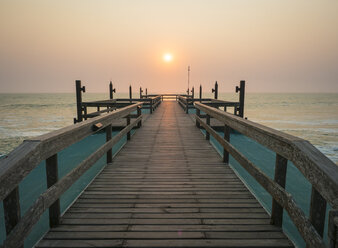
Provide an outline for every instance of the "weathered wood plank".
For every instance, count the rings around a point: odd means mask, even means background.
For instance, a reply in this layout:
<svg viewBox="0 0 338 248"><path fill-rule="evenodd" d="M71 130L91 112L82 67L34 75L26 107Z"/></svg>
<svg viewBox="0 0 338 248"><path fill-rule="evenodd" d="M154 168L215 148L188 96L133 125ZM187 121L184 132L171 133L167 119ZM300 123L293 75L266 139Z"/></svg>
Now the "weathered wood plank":
<svg viewBox="0 0 338 248"><path fill-rule="evenodd" d="M318 191L334 208L338 208L338 171L335 164L307 141L302 139L273 129L233 115L217 109L196 102L195 106L201 110L241 133L253 139L289 160L291 160L307 179Z"/></svg>
<svg viewBox="0 0 338 248"><path fill-rule="evenodd" d="M75 203L62 217L61 225L52 229L36 247L108 246L115 246L101 241L122 240L122 245L117 242L116 246L131 247L143 246L148 247L202 247L206 246L235 247L293 247L280 228L269 225L270 217L229 167L224 165L222 159L203 136L192 121L176 103L163 102L153 114L113 160L84 192Z"/></svg>

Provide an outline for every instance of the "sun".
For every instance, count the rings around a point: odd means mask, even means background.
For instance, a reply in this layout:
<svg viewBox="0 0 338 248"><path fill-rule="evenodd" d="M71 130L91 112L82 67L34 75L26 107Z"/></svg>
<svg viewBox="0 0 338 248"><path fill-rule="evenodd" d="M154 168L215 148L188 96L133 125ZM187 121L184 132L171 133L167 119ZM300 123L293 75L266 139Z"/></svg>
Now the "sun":
<svg viewBox="0 0 338 248"><path fill-rule="evenodd" d="M166 62L171 62L173 58L172 54L168 53L165 53L163 56L163 60Z"/></svg>

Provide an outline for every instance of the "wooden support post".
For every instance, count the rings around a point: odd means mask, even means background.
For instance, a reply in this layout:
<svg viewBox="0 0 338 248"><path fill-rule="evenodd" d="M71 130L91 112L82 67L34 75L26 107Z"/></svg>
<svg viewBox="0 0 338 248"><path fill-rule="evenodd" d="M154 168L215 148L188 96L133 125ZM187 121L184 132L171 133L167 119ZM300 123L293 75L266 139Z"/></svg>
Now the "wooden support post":
<svg viewBox="0 0 338 248"><path fill-rule="evenodd" d="M243 80L241 81L240 82L240 87L236 86L236 92L240 91L239 98L239 103L240 103L239 107L238 111L239 110L238 116L242 117L243 119L244 115L244 106L245 90L245 81Z"/></svg>
<svg viewBox="0 0 338 248"><path fill-rule="evenodd" d="M329 211L328 226L328 232L329 248L337 248L338 246L338 210L336 209L332 209Z"/></svg>
<svg viewBox="0 0 338 248"><path fill-rule="evenodd" d="M228 111L227 110L227 106L224 106L224 112Z"/></svg>
<svg viewBox="0 0 338 248"><path fill-rule="evenodd" d="M20 208L19 193L19 189L17 186L3 201L4 212L5 222L6 234L8 235L16 225L19 221L21 216L20 215Z"/></svg>
<svg viewBox="0 0 338 248"><path fill-rule="evenodd" d="M138 117L142 115L142 111L141 107L137 107L137 117ZM137 125L137 126L139 129L142 125L142 121L140 120Z"/></svg>
<svg viewBox="0 0 338 248"><path fill-rule="evenodd" d="M188 115L189 111L189 104L188 99L189 99L187 96L186 101L186 112Z"/></svg>
<svg viewBox="0 0 338 248"><path fill-rule="evenodd" d="M238 110L237 106L234 106L234 115L237 115L237 110Z"/></svg>
<svg viewBox="0 0 338 248"><path fill-rule="evenodd" d="M194 88L193 86L191 91L192 95L192 99L194 99Z"/></svg>
<svg viewBox="0 0 338 248"><path fill-rule="evenodd" d="M113 99L113 93L117 92L116 91L115 87L114 89L113 86L112 81L110 81L109 88L110 99Z"/></svg>
<svg viewBox="0 0 338 248"><path fill-rule="evenodd" d="M110 123L107 127L106 125L105 131L106 129L106 141L108 141L112 139L112 126ZM106 156L108 157L106 158L107 164L109 163L112 163L112 148L108 150Z"/></svg>
<svg viewBox="0 0 338 248"><path fill-rule="evenodd" d="M206 117L206 124L210 126L210 115L207 114ZM210 140L210 133L206 131L206 140Z"/></svg>
<svg viewBox="0 0 338 248"><path fill-rule="evenodd" d="M100 106L97 106L97 111L100 111Z"/></svg>
<svg viewBox="0 0 338 248"><path fill-rule="evenodd" d="M274 179L276 183L277 183L283 188L285 188L286 179L287 165L287 159L276 153L275 172ZM276 226L281 227L282 227L283 219L283 207L278 204L275 200L273 200L272 205L272 209L270 223Z"/></svg>
<svg viewBox="0 0 338 248"><path fill-rule="evenodd" d="M150 105L150 114L154 113L153 112L153 99L150 99L150 103L149 101Z"/></svg>
<svg viewBox="0 0 338 248"><path fill-rule="evenodd" d="M202 86L200 85L199 98L201 103L202 95Z"/></svg>
<svg viewBox="0 0 338 248"><path fill-rule="evenodd" d="M58 182L58 161L57 154L55 154L50 157L46 159L46 166L47 184L47 188L51 188L54 184ZM60 224L60 201L58 198L49 208L49 225L51 228L56 226Z"/></svg>
<svg viewBox="0 0 338 248"><path fill-rule="evenodd" d="M230 142L230 127L226 125L224 127L224 139L228 142ZM229 152L227 150L223 149L223 162L227 164L229 163Z"/></svg>
<svg viewBox="0 0 338 248"><path fill-rule="evenodd" d="M81 122L83 120L82 115L82 91L85 92L85 86L81 87L81 80L76 80L76 95L77 111L77 120L74 120L74 122Z"/></svg>
<svg viewBox="0 0 338 248"><path fill-rule="evenodd" d="M132 88L130 84L129 89L129 97L131 103L132 101Z"/></svg>
<svg viewBox="0 0 338 248"><path fill-rule="evenodd" d="M146 99L148 97L147 88L146 89Z"/></svg>
<svg viewBox="0 0 338 248"><path fill-rule="evenodd" d="M214 93L214 99L218 99L218 84L216 80L214 89L212 89L212 93Z"/></svg>
<svg viewBox="0 0 338 248"><path fill-rule="evenodd" d="M196 116L200 117L200 109L196 108ZM196 125L199 129L200 128L200 124L197 119L196 117Z"/></svg>
<svg viewBox="0 0 338 248"><path fill-rule="evenodd" d="M142 99L142 91L143 93L142 87L140 87L140 99Z"/></svg>
<svg viewBox="0 0 338 248"><path fill-rule="evenodd" d="M85 106L83 107L84 117L85 115L84 119L87 120L87 106Z"/></svg>
<svg viewBox="0 0 338 248"><path fill-rule="evenodd" d="M128 115L127 118L127 126L130 125L130 115ZM131 135L130 130L127 134L127 140L130 140Z"/></svg>
<svg viewBox="0 0 338 248"><path fill-rule="evenodd" d="M309 219L312 224L313 225L320 236L323 237L324 227L325 223L326 207L327 203L326 201L314 187L312 186L311 202Z"/></svg>

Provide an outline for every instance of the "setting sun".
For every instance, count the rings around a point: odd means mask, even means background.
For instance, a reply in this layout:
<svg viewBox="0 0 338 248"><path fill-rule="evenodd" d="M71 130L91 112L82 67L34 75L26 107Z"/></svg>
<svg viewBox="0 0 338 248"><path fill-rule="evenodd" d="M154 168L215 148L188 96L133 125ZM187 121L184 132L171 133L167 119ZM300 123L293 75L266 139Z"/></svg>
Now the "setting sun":
<svg viewBox="0 0 338 248"><path fill-rule="evenodd" d="M167 53L163 55L163 60L166 62L171 62L173 58L172 54L168 53Z"/></svg>

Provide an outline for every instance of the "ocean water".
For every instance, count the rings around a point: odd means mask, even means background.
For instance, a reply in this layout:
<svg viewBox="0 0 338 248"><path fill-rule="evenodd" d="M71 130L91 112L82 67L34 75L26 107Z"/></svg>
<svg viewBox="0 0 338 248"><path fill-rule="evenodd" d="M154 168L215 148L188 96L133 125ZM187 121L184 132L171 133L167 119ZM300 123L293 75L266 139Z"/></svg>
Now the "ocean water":
<svg viewBox="0 0 338 248"><path fill-rule="evenodd" d="M302 138L308 140L338 165L338 94L269 94L247 93L245 101L245 115L248 119ZM76 115L75 94L0 94L0 154L7 154L17 146L25 139L55 130L73 123L73 119ZM83 100L86 101L108 99L108 94L103 94L83 93ZM219 99L234 101L238 101L238 94L232 93L220 93ZM115 94L115 97L127 97L127 94ZM203 97L212 97L212 94L204 94Z"/></svg>
<svg viewBox="0 0 338 248"><path fill-rule="evenodd" d="M338 131L338 94L246 94L245 116L251 120L309 140L337 164ZM0 94L0 154L7 154L25 139L51 131L72 124L76 113L74 94ZM91 153L104 143L105 139L104 134L96 134L86 138L58 153L59 161L59 173L60 177L64 175ZM275 154L251 139L239 134L231 134L231 143L264 171L269 177L273 178ZM45 163L41 162L20 184L20 200L23 214L36 199L46 188ZM292 194L305 213L309 213L311 186L294 165L289 161L286 190ZM61 207L64 212L91 180L103 167L105 162L103 157L76 183L61 197ZM271 212L271 197L234 159L230 158L231 165L238 174L267 210ZM25 247L32 247L48 229L48 214L46 211L25 242ZM288 235L299 248L306 246L289 217L285 213L283 227ZM91 100L107 99L106 94L84 94L84 101ZM3 210L0 203L0 244L5 237L4 233ZM237 94L224 93L219 98L231 101L239 99ZM124 144L125 138L113 148L114 154ZM211 139L216 148L221 152L222 148L215 141ZM128 94L121 94L116 97L126 97ZM258 160L256 154L261 154Z"/></svg>

